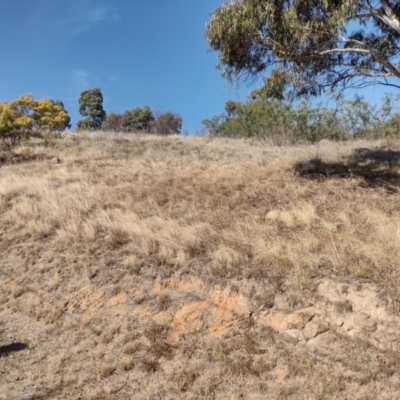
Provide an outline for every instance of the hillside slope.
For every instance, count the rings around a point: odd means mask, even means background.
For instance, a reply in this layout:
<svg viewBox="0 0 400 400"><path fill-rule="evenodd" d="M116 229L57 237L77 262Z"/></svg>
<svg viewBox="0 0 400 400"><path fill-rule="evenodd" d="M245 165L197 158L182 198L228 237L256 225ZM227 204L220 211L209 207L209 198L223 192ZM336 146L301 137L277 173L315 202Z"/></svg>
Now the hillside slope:
<svg viewBox="0 0 400 400"><path fill-rule="evenodd" d="M277 148L260 141L181 137L84 135L66 137L50 147L26 146L0 151L0 399L346 399L394 399L400 392L400 306L400 142L371 142L331 143Z"/></svg>

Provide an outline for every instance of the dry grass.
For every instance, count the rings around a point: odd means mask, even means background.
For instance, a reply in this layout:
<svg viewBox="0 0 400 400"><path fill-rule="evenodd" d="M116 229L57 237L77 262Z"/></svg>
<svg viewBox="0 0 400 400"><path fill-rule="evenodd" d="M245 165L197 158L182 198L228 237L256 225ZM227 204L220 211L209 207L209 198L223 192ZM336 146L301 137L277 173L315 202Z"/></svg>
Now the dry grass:
<svg viewBox="0 0 400 400"><path fill-rule="evenodd" d="M395 300L399 300L400 188L400 142L374 142L330 143L279 148L259 141L182 137L82 135L65 137L49 147L32 146L3 150L0 155L0 312L0 346L23 342L29 349L0 353L0 399L103 399L113 398L156 399L246 399L285 398L296 399L357 398L389 398L400 385L394 376L400 362L396 354L384 354L385 364L376 361L381 353L375 348L361 350L352 342L345 345L352 359L332 366L332 361L293 351L275 333L248 320L237 322L230 336L218 336L221 328L215 325L218 291L228 291L238 304L245 297L256 310L273 306L274 294L290 290L291 307L306 305L304 293L314 290L314 280L324 275L374 281ZM355 148L376 149L366 157L353 156ZM283 365L290 379L280 380L274 374ZM385 384L392 391L382 395ZM203 319L195 317L201 308Z"/></svg>

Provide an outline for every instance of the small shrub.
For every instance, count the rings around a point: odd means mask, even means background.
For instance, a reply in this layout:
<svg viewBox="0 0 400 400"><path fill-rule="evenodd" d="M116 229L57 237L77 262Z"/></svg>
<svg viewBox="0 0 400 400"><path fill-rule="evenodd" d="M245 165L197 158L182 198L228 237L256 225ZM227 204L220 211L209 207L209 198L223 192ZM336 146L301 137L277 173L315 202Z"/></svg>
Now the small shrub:
<svg viewBox="0 0 400 400"><path fill-rule="evenodd" d="M103 131L110 132L115 132L115 133L124 131L123 130L122 123L122 115L120 114L115 113L112 113L108 114L101 127Z"/></svg>
<svg viewBox="0 0 400 400"><path fill-rule="evenodd" d="M152 129L155 133L162 134L177 134L181 133L182 125L182 118L177 114L170 112L166 112L158 115L152 123Z"/></svg>

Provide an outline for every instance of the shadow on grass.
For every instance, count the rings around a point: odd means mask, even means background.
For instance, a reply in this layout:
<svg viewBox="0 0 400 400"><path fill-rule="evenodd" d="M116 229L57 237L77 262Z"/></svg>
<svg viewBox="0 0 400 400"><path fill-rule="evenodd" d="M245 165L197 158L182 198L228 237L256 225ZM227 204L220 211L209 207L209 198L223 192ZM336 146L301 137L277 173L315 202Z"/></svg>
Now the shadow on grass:
<svg viewBox="0 0 400 400"><path fill-rule="evenodd" d="M12 343L12 344L1 346L0 347L0 357L5 357L11 354L11 353L21 351L27 349L27 344L21 343Z"/></svg>
<svg viewBox="0 0 400 400"><path fill-rule="evenodd" d="M304 162L300 162L295 165L296 175L307 179L318 180L323 180L333 178L352 178L357 177L362 178L361 186L373 188L376 187L383 187L392 193L400 193L400 151L358 148L343 162L331 163L326 163L319 159L312 159Z"/></svg>

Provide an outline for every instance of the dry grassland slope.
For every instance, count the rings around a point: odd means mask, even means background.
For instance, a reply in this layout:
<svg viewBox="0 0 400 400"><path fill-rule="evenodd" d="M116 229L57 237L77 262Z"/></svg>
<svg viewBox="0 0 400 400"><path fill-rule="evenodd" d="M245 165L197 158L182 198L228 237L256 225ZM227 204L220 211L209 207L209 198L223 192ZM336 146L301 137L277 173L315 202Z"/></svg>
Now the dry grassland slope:
<svg viewBox="0 0 400 400"><path fill-rule="evenodd" d="M0 399L284 399L398 399L400 391L399 292L400 262L400 142L372 142L330 143L279 148L260 141L178 137L81 135L68 136L45 148L34 144L11 149L3 148L0 155Z"/></svg>

